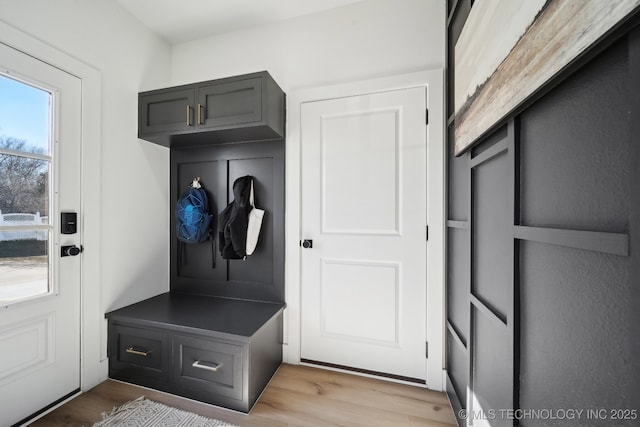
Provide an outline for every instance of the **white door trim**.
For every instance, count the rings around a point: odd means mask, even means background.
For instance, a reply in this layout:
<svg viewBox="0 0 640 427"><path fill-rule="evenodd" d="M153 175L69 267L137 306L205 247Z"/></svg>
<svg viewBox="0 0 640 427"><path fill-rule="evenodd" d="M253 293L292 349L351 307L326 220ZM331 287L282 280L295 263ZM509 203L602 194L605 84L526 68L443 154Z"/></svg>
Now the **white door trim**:
<svg viewBox="0 0 640 427"><path fill-rule="evenodd" d="M64 52L0 20L0 42L25 53L77 77L82 80L82 116L81 120L82 132L82 163L81 180L82 218L80 218L83 239L82 243L87 249L82 255L81 262L81 388L84 392L107 378L106 347L106 337L101 336L105 320L101 305L101 265L100 261L101 235L100 223L101 207L100 189L101 185L101 165L100 158L101 136L101 75L100 71Z"/></svg>
<svg viewBox="0 0 640 427"><path fill-rule="evenodd" d="M443 391L445 314L444 303L445 241L445 200L444 81L442 68L408 74L335 85L296 90L289 94L287 104L286 172L285 249L285 279L287 308L285 312L283 357L286 363L300 364L301 302L300 298L301 264L299 243L301 218L301 136L301 105L306 102L318 101L332 98L417 87L427 87L427 105L429 109L429 125L427 129L427 221L429 227L429 240L427 244L427 280L430 285L427 289L426 339L429 343L429 357L427 361L427 388Z"/></svg>

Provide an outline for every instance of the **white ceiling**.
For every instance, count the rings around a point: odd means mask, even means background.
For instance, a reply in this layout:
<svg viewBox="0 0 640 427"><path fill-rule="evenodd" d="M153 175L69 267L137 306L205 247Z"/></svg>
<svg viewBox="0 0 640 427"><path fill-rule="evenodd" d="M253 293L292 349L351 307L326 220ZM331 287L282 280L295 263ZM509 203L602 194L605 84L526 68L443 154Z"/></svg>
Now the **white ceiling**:
<svg viewBox="0 0 640 427"><path fill-rule="evenodd" d="M273 22L292 18L342 6L363 0L117 0L121 5L154 32L172 44L183 42L216 34L263 25Z"/></svg>

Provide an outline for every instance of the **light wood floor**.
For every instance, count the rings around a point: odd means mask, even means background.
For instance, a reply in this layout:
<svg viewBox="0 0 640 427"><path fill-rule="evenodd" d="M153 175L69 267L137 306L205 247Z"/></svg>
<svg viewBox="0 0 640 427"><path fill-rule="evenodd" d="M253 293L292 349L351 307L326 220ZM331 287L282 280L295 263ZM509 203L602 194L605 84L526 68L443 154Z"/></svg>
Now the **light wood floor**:
<svg viewBox="0 0 640 427"><path fill-rule="evenodd" d="M249 415L244 414L111 380L107 380L91 390L81 395L31 425L37 427L66 426L90 426L95 422L102 419L101 413L141 396L175 407L242 426L391 426L453 426L455 422L445 394L417 387L303 366L285 365L279 370Z"/></svg>

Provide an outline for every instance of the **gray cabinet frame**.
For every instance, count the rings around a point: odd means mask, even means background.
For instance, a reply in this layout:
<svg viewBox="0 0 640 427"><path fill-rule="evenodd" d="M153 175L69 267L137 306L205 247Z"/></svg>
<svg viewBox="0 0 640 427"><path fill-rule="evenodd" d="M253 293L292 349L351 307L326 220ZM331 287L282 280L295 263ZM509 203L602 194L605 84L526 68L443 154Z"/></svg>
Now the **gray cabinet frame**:
<svg viewBox="0 0 640 427"><path fill-rule="evenodd" d="M284 137L285 95L267 71L156 90L139 93L139 138L168 147L177 148L227 143L280 139Z"/></svg>

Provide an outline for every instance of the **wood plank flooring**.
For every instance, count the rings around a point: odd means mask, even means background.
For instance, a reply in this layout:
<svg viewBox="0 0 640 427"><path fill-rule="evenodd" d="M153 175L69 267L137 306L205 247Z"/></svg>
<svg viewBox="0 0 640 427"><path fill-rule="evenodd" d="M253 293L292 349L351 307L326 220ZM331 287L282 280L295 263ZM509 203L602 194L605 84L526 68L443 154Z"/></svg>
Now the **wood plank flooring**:
<svg viewBox="0 0 640 427"><path fill-rule="evenodd" d="M249 415L236 412L116 381L108 380L76 398L31 425L35 427L72 426L90 426L95 422L102 419L101 414L128 401L144 396L155 401L241 426L251 427L256 426L429 426L437 427L455 426L455 421L445 394L418 387L309 367L283 364Z"/></svg>

